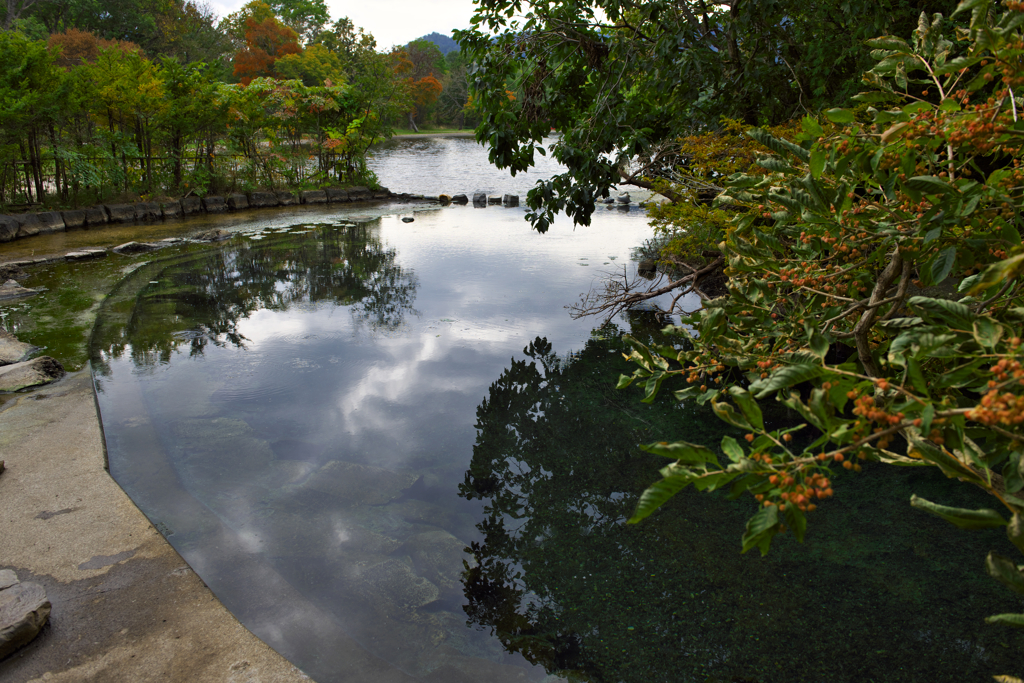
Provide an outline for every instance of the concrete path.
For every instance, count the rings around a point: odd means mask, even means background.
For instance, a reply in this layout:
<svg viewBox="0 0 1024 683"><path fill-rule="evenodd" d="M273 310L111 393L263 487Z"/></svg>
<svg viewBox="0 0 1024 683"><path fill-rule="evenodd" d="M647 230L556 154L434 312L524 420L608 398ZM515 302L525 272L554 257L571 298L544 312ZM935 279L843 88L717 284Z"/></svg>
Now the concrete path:
<svg viewBox="0 0 1024 683"><path fill-rule="evenodd" d="M0 408L0 456L7 468L0 476L0 569L13 569L21 580L42 584L53 606L48 624L33 642L0 662L0 679L3 683L100 681L107 683L157 681L164 683L254 683L308 681L306 676L243 627L213 595L105 471L104 449L88 371L82 371L34 392L10 397Z"/></svg>

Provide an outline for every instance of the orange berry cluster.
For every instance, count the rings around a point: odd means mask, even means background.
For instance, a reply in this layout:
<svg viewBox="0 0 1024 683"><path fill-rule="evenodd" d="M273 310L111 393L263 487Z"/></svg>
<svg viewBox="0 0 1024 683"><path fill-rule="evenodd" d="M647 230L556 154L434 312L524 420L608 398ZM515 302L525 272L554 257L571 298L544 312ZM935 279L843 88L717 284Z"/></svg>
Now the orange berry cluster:
<svg viewBox="0 0 1024 683"><path fill-rule="evenodd" d="M966 414L968 418L987 425L999 424L1010 427L1024 423L1024 396L1000 389L1000 383L1024 380L1024 367L1018 359L1003 358L988 369L996 379L988 381L989 390L982 398L979 405ZM1016 337L1010 340L1011 347L1018 349L1021 339Z"/></svg>
<svg viewBox="0 0 1024 683"><path fill-rule="evenodd" d="M817 507L812 501L816 499L823 499L833 496L830 479L819 473L814 473L805 477L802 483L798 483L796 477L788 474L774 474L768 477L770 482L781 489L779 496L782 502L777 502L767 499L765 494L758 494L754 497L766 507L777 504L780 511L785 511L788 505L792 505L804 512L813 512Z"/></svg>
<svg viewBox="0 0 1024 683"><path fill-rule="evenodd" d="M905 418L905 414L901 412L892 414L883 408L876 406L874 398L868 395L856 396L856 392L852 391L847 396L851 398L855 397L852 412L856 415L865 419L856 421L853 431L854 435L864 436L871 424L878 425L873 429L873 433L879 433L890 427L900 424ZM879 438L877 444L877 448L886 448L891 441L891 435L886 435ZM879 379L875 383L879 389L886 390L889 386L887 380Z"/></svg>

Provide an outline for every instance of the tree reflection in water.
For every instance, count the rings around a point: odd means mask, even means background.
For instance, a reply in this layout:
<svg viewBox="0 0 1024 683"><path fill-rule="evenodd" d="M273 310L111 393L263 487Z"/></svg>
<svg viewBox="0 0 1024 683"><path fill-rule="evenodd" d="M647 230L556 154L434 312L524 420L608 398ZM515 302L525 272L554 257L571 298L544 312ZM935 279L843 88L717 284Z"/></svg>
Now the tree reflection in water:
<svg viewBox="0 0 1024 683"><path fill-rule="evenodd" d="M418 284L414 274L396 263L396 250L384 245L373 230L365 226L346 228L321 228L229 245L146 264L122 282L107 301L93 340L93 362L102 371L104 357L118 357L129 351L137 367L167 362L176 349L187 344L190 355L201 355L208 344L244 347L248 340L238 331L239 322L260 310L286 310L294 306L323 305L346 306L358 324L380 333L400 329L409 313L415 314L413 304Z"/></svg>
<svg viewBox="0 0 1024 683"><path fill-rule="evenodd" d="M721 439L720 423L709 410L669 401L646 407L635 390L616 392L612 372L619 352L618 329L599 329L580 353L559 358L546 340L538 337L492 386L477 412L477 440L471 466L459 491L464 498L485 500L485 519L477 525L485 539L471 548L477 562L463 574L469 622L496 634L506 649L571 679L599 682L704 681L963 681L1019 669L1016 654L1024 644L1019 634L983 624L986 609L1006 610L1006 597L977 565L977 553L1007 544L1002 533L967 535L908 508L911 489L928 489L940 500L966 504L942 478L918 470L895 473L868 469L861 475L836 477L837 498L815 513L804 546L787 539L766 558L739 554L739 539L750 503L727 500L724 495L686 492L649 520L634 526L624 525L639 495L666 463L635 448L657 435L715 446Z"/></svg>

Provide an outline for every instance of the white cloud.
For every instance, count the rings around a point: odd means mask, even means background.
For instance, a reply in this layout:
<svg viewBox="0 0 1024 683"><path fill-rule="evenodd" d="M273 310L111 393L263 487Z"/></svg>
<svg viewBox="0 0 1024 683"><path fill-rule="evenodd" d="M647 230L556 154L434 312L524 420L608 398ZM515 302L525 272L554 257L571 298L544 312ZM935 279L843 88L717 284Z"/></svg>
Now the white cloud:
<svg viewBox="0 0 1024 683"><path fill-rule="evenodd" d="M349 17L357 27L362 27L377 39L378 49L384 50L394 45L401 45L432 32L450 35L452 28L468 28L474 7L472 0L432 0L428 2L413 2L409 0L373 0L369 2L352 3L339 0L328 0L327 4L331 13L332 20L344 16ZM248 0L211 0L211 8L221 17L237 10L245 4Z"/></svg>

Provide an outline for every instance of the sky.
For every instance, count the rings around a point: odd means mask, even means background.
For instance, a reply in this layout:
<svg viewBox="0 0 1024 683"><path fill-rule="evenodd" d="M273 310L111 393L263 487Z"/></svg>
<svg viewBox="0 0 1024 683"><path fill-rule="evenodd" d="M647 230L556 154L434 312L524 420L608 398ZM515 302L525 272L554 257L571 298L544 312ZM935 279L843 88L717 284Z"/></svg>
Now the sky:
<svg viewBox="0 0 1024 683"><path fill-rule="evenodd" d="M450 35L453 28L467 29L474 8L472 0L341 0L326 0L331 13L332 21L343 16L349 17L357 27L361 27L374 36L380 51L395 45L403 45L424 35L434 32ZM212 0L209 5L221 18L241 8L249 0Z"/></svg>

